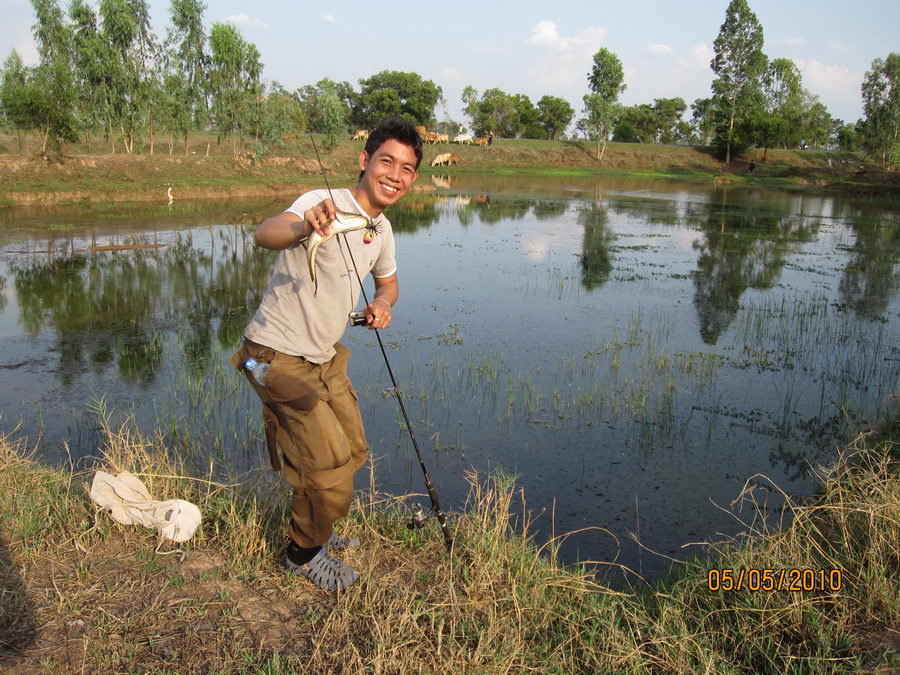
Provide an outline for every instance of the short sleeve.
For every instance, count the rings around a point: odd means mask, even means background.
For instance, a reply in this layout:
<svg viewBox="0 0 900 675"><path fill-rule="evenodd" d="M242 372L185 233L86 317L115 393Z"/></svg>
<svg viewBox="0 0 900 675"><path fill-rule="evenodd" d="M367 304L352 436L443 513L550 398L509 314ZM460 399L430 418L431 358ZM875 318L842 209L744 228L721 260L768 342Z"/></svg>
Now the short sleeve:
<svg viewBox="0 0 900 675"><path fill-rule="evenodd" d="M379 255L375 262L371 272L373 277L382 278L388 277L396 273L397 267L395 256L395 246L393 232L388 225L382 235L384 241Z"/></svg>
<svg viewBox="0 0 900 675"><path fill-rule="evenodd" d="M303 220L305 211L317 205L329 196L326 190L314 190L305 193L296 199L294 203L284 211L293 213Z"/></svg>

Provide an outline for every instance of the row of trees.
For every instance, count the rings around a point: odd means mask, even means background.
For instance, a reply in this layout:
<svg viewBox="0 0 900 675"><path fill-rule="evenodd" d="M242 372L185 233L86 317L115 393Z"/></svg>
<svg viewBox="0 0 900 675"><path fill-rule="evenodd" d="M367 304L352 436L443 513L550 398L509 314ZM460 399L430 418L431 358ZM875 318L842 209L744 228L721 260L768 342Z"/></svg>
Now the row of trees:
<svg viewBox="0 0 900 675"><path fill-rule="evenodd" d="M288 93L276 84L266 89L261 77L263 68L257 48L229 24L214 23L207 35L203 28L204 4L198 0L172 0L169 34L162 41L151 31L148 0L101 0L94 6L83 0L72 0L67 17L56 0L32 0L37 20L33 30L39 53L39 65L27 68L14 50L4 63L0 102L6 121L21 133L37 132L45 155L49 144L59 144L102 134L114 149L118 143L129 153L134 152L137 139L148 138L152 152L157 135L167 134L171 151L175 137L184 138L186 152L189 131L205 128L234 139L236 146L251 135L258 142L280 137L284 130L296 124L296 111L290 109Z"/></svg>
<svg viewBox="0 0 900 675"><path fill-rule="evenodd" d="M803 87L801 72L790 59L769 59L763 52L763 28L745 0L731 0L723 23L714 44L712 95L695 101L692 106L692 126L682 120L687 107L683 99L656 99L653 105L621 106L617 100L625 88L622 65L617 56L603 47L595 55L592 69L588 76L589 92L584 98L584 117L576 126L598 142L597 158L602 158L606 140L612 131L616 140L638 142L672 143L685 142L714 146L729 164L733 155L755 145L759 148L838 145L851 151L860 146L880 158L885 168L900 159L900 55L892 54L885 60L876 58L861 87L866 118L852 125L833 119L824 105Z"/></svg>
<svg viewBox="0 0 900 675"><path fill-rule="evenodd" d="M349 128L370 128L386 115L398 115L443 133L456 134L464 127L447 115L442 88L415 73L385 71L359 81L359 91L348 83L325 79L297 90L301 102L277 83L265 84L259 51L230 24L213 23L207 35L203 27L203 0L170 0L170 25L162 41L151 30L147 0L71 0L67 16L56 0L32 0L37 20L34 29L40 64L27 68L14 50L3 65L0 108L7 124L22 134L37 133L44 155L49 146L102 135L112 147L134 152L138 141L148 141L151 154L157 137L165 138L172 153L176 138L182 139L187 154L191 131L215 132L220 140L231 138L236 152L249 142L257 151L307 127L327 135L326 147L333 147ZM574 126L581 134L597 141L597 157L602 158L606 140L652 143L689 143L715 146L726 160L754 144L760 148L837 145L852 150L860 146L879 156L886 165L897 161L900 120L900 55L875 60L862 88L866 118L853 125L832 119L824 105L804 88L798 67L788 59L768 59L763 52L763 29L745 0L732 0L714 47L712 95L693 102L691 123L684 120L688 107L682 98L659 98L650 103L624 107L618 101L625 88L623 67L617 56L603 47L594 56L581 117ZM469 85L462 91L463 110L475 135L559 139L571 123L576 112L566 100L546 94L535 104L526 96L492 88L481 93ZM444 110L440 121L434 113L438 106Z"/></svg>

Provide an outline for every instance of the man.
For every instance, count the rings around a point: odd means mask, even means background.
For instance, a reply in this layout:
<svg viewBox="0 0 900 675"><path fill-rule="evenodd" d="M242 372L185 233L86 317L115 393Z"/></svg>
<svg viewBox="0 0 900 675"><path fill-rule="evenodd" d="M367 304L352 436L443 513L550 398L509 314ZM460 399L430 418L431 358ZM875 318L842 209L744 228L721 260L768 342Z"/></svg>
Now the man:
<svg viewBox="0 0 900 675"><path fill-rule="evenodd" d="M399 292L391 226L382 211L403 198L417 177L422 155L422 141L412 125L401 119L390 119L376 127L359 156L360 179L354 188L333 190L315 190L300 196L288 210L261 223L253 239L258 246L281 251L259 309L244 331L244 343L230 361L243 370L262 401L266 434L273 470L283 469L293 489L290 535L286 558L288 568L328 590L342 590L358 579L354 570L331 554L359 544L336 535L331 526L348 512L352 497L354 472L364 464L368 450L355 392L346 373L350 350L338 343L361 294L354 263L361 279L371 271L376 291L364 314L369 328L388 328ZM316 283L310 278L305 240L313 231L327 237L336 210L371 217L375 228L340 233L321 243L316 259Z"/></svg>

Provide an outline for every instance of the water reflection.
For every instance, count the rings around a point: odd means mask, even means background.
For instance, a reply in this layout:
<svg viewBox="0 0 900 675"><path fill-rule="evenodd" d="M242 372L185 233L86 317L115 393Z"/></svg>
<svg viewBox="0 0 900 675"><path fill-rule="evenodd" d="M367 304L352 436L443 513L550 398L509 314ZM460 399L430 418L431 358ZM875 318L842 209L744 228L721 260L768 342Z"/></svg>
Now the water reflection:
<svg viewBox="0 0 900 675"><path fill-rule="evenodd" d="M850 226L855 238L839 287L841 301L862 317L873 319L882 319L890 302L900 285L900 272L897 268L900 257L900 230L896 218L883 213L875 213L874 217L852 220Z"/></svg>
<svg viewBox="0 0 900 675"><path fill-rule="evenodd" d="M609 227L609 216L607 208L601 202L591 202L579 212L577 221L584 229L584 234L580 259L581 275L581 283L585 289L592 290L600 287L608 280L613 268L613 262L610 252L610 246L615 237Z"/></svg>
<svg viewBox="0 0 900 675"><path fill-rule="evenodd" d="M397 233L402 293L396 329L388 335L391 360L417 425L417 436L431 439L443 497L456 508L464 500L466 470L502 468L519 474L530 504L549 510L556 503L556 531L607 525L623 543L639 518L642 538L650 547L677 555L684 543L714 532L733 532L734 520L708 503L728 504L748 476L761 471L803 494L809 466L827 462L834 447L858 426L877 420L900 372L897 292L898 220L892 209L828 197L650 182L588 183L576 180L460 178L456 187L434 195L412 195L389 215ZM13 232L0 252L4 372L2 409L30 419L38 406L83 408L91 386L126 406L166 407L142 418L148 428L178 429L178 450L199 449L203 465L259 455L258 401L224 361L261 298L275 254L252 246L252 227L187 220L144 228L104 215L104 225L54 230L39 237ZM378 464L379 489L399 493L420 490L418 469L396 421L395 402L383 398L382 364L371 334L349 331L345 338L355 353L351 364ZM91 243L163 243L161 249L90 253ZM617 550L605 540L564 555L610 560ZM96 451L97 438L61 426L46 437L75 438L86 454ZM243 223L252 211L242 205L222 222ZM623 550L619 561L636 567L641 552ZM260 210L256 222L287 205L288 199ZM65 227L79 216L59 212L52 222Z"/></svg>
<svg viewBox="0 0 900 675"><path fill-rule="evenodd" d="M69 385L82 372L104 368L114 363L123 379L147 385L155 381L163 354L162 326L177 324L184 330L186 360L195 364L212 353L214 334L217 348L236 343L249 315L258 304L262 287L269 274L272 255L253 246L245 227L219 229L197 247L192 233L176 234L163 249L59 255L49 260L39 255L16 256L8 264L19 310L19 323L32 338L51 330L56 342L49 352L58 354L55 370L63 384Z"/></svg>

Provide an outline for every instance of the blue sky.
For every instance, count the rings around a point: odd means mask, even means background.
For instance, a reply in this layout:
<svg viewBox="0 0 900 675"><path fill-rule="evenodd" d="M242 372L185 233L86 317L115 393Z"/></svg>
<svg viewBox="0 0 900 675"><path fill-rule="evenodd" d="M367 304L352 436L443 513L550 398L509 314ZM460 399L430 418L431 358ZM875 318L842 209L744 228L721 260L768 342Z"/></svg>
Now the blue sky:
<svg viewBox="0 0 900 675"><path fill-rule="evenodd" d="M628 87L621 100L626 104L648 103L658 97L681 96L688 103L710 93L712 45L722 23L728 0L696 0L678 3L646 0L526 2L504 5L463 0L453 3L295 2L260 0L254 3L225 0L208 0L205 22L230 21L261 51L266 79L278 81L290 89L326 78L349 81L358 89L358 80L385 69L417 72L442 87L450 116L462 121L460 94L469 83L481 92L490 87L528 95L536 103L544 93L563 97L579 111L592 55L601 45L615 52L623 62ZM860 84L873 59L900 51L900 3L886 0L864 0L856 5L830 0L748 0L763 27L767 56L792 58L802 70L805 87L821 99L834 116L851 122L862 116ZM0 0L4 20L0 26L0 59L15 48L32 64L37 57L30 30L35 18L29 0ZM170 0L151 0L151 13L157 34L164 37Z"/></svg>

